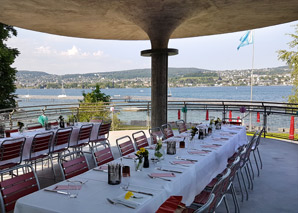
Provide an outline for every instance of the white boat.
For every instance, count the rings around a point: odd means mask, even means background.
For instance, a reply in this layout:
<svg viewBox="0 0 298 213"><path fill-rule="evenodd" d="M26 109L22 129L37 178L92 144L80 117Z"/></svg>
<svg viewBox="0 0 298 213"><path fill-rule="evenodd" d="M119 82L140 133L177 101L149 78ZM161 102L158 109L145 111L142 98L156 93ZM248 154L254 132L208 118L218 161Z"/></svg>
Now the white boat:
<svg viewBox="0 0 298 213"><path fill-rule="evenodd" d="M169 83L168 85L168 96L167 94L168 97L172 97L171 89L170 88Z"/></svg>
<svg viewBox="0 0 298 213"><path fill-rule="evenodd" d="M30 98L29 91L27 88L27 95L25 95L25 98Z"/></svg>
<svg viewBox="0 0 298 213"><path fill-rule="evenodd" d="M59 97L57 98L64 98L68 96L66 94L65 91L63 84L63 81L62 83L62 94L57 96Z"/></svg>

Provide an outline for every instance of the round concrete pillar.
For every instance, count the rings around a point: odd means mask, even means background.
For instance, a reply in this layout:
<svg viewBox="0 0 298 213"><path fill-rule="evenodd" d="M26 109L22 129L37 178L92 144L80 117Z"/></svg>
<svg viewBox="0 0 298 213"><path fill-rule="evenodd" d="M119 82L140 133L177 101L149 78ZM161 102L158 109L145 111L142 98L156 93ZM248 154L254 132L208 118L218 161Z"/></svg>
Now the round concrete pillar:
<svg viewBox="0 0 298 213"><path fill-rule="evenodd" d="M163 124L167 123L167 112L168 78L168 55L174 55L178 54L178 49L170 49L164 48L166 49L157 49L145 50L141 52L141 56L151 56L152 60L151 73L151 127L159 127Z"/></svg>

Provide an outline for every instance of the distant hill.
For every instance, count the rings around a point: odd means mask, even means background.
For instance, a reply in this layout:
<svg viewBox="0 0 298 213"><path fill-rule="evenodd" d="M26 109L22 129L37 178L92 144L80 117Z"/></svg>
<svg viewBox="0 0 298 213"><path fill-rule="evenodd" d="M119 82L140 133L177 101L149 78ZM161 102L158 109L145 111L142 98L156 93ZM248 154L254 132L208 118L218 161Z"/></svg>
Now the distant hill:
<svg viewBox="0 0 298 213"><path fill-rule="evenodd" d="M133 69L129 70L108 72L103 72L80 74L75 74L55 75L40 71L35 71L21 70L16 73L17 81L16 83L18 88L22 88L26 87L33 88L61 88L63 81L65 88L92 88L95 84L100 83L102 88L117 88L140 87L150 87L151 69ZM242 70L211 70L195 68L169 68L168 73L169 81L172 86L181 86L185 85L194 86L194 85L201 86L226 85L248 85L251 71L250 69ZM256 75L263 76L261 80L270 85L291 84L290 77L288 77L283 80L283 76L288 76L291 70L286 66L272 68L254 69L254 74ZM277 77L277 83L269 83L274 81Z"/></svg>

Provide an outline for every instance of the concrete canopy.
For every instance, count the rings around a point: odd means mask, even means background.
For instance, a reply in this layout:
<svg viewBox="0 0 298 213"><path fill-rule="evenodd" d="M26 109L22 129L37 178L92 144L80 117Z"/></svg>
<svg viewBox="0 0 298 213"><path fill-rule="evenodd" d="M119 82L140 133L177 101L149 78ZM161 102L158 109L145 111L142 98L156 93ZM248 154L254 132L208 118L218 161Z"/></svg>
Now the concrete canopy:
<svg viewBox="0 0 298 213"><path fill-rule="evenodd" d="M20 0L0 0L0 22L19 27L32 30L60 35L84 38L125 40L146 40L150 38L152 40L163 38L181 38L224 33L232 32L268 26L293 21L298 19L298 0L62 0Z"/></svg>

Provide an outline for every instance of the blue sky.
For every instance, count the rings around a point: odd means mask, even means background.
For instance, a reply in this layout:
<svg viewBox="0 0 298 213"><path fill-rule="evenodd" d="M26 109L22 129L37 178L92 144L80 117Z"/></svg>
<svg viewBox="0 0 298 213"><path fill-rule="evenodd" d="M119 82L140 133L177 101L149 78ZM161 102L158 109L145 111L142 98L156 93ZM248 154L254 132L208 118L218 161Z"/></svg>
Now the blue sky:
<svg viewBox="0 0 298 213"><path fill-rule="evenodd" d="M140 57L140 51L146 49L150 49L151 46L149 41L126 41L104 40L74 38L42 33L16 28L18 32L18 36L11 39L7 42L9 46L18 48L21 53L15 62L13 66L20 70L42 71L53 74L60 74L82 73L114 71L143 68L151 68L151 59L147 57ZM172 39L169 43L169 48L175 48L179 50L179 55L169 57L169 67L193 67L214 70L251 69L252 65L252 45L246 46L237 51L237 47L240 43L239 39L246 31L218 35L179 39ZM254 68L262 68L284 66L285 63L277 59L277 51L281 49L289 49L287 43L291 41L291 37L285 34L295 32L294 25L298 25L298 21L255 30L255 57Z"/></svg>

